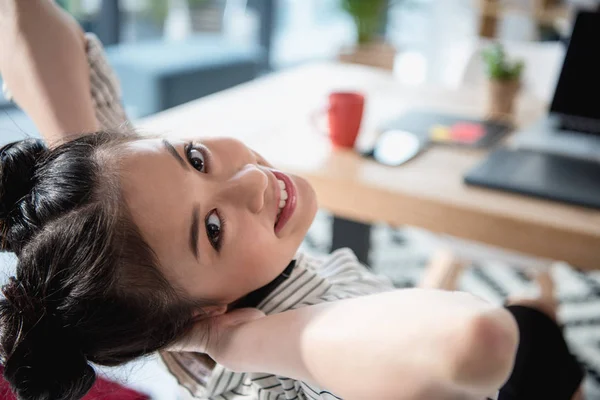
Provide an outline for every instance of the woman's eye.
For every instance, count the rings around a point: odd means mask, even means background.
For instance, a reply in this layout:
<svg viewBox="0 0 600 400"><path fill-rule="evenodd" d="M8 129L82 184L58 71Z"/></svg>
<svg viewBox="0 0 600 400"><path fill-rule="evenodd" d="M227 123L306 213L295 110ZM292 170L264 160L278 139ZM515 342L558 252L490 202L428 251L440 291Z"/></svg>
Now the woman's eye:
<svg viewBox="0 0 600 400"><path fill-rule="evenodd" d="M197 170L201 172L206 172L205 156L202 151L196 148L190 148L187 153L188 159L191 165Z"/></svg>
<svg viewBox="0 0 600 400"><path fill-rule="evenodd" d="M208 215L205 221L206 231L208 237L210 241L212 246L218 251L220 248L221 243L220 239L221 235L221 228L222 222L216 210L212 210Z"/></svg>

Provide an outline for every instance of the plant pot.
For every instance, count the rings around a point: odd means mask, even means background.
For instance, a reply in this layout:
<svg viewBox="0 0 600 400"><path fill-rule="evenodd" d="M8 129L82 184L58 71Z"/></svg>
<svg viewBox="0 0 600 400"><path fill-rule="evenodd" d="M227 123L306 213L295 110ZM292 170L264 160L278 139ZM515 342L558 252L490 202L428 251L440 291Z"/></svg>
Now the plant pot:
<svg viewBox="0 0 600 400"><path fill-rule="evenodd" d="M511 120L514 114L516 98L521 86L520 80L490 80L488 83L489 87L488 92L488 114L491 119Z"/></svg>
<svg viewBox="0 0 600 400"><path fill-rule="evenodd" d="M342 62L360 64L385 69L390 71L393 70L396 53L396 49L389 43L382 41L368 43L362 44L349 48L342 49L338 55L338 60Z"/></svg>

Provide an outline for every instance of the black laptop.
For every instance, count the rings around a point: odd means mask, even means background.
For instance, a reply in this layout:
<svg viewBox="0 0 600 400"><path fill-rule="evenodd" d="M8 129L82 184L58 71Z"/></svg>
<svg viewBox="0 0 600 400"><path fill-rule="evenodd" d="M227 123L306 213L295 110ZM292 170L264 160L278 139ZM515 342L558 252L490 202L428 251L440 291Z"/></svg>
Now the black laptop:
<svg viewBox="0 0 600 400"><path fill-rule="evenodd" d="M600 12L579 12L575 20L573 30L548 114L536 123L515 133L512 143L517 148L571 156L572 157L600 161L600 63L598 39L600 38Z"/></svg>
<svg viewBox="0 0 600 400"><path fill-rule="evenodd" d="M576 18L566 55L563 64L550 109L550 114L558 117L558 129L564 131L571 131L600 134L600 57L598 43L600 36L600 12L579 12Z"/></svg>
<svg viewBox="0 0 600 400"><path fill-rule="evenodd" d="M600 209L600 163L545 153L522 150L499 149L491 153L487 159L466 174L464 181L469 184L507 191L588 207Z"/></svg>
<svg viewBox="0 0 600 400"><path fill-rule="evenodd" d="M517 141L518 149L502 149L492 152L489 157L466 174L463 180L468 184L509 191L589 207L600 209L600 54L598 44L600 36L600 12L580 12L576 19L573 31L548 116L544 120L530 128L529 132L520 133L531 137Z"/></svg>

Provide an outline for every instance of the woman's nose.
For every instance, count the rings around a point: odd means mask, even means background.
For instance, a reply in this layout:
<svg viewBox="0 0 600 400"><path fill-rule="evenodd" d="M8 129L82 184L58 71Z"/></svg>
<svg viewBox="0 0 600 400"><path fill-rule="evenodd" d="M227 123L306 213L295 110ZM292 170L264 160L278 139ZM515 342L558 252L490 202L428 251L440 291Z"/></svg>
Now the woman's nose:
<svg viewBox="0 0 600 400"><path fill-rule="evenodd" d="M248 164L243 167L234 175L230 178L226 188L227 193L225 193L226 198L239 206L246 207L253 213L258 213L263 209L265 201L265 191L267 190L269 182L268 176L256 164Z"/></svg>

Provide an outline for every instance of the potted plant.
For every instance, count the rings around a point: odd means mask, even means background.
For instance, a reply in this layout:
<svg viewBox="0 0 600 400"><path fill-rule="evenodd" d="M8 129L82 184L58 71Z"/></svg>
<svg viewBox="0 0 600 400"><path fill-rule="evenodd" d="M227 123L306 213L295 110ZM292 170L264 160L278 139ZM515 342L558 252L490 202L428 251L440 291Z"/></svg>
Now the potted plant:
<svg viewBox="0 0 600 400"><path fill-rule="evenodd" d="M509 60L502 45L497 42L488 48L484 49L482 54L486 66L486 70L489 80L489 111L490 117L498 119L510 119L513 114L515 100L521 86L521 78L524 66L523 60Z"/></svg>
<svg viewBox="0 0 600 400"><path fill-rule="evenodd" d="M374 66L391 70L393 69L396 52L395 48L385 41L381 36L385 22L386 11L392 0L340 0L342 8L351 16L356 28L357 37L355 46L343 49L339 55L339 60L343 62L348 62Z"/></svg>

